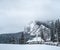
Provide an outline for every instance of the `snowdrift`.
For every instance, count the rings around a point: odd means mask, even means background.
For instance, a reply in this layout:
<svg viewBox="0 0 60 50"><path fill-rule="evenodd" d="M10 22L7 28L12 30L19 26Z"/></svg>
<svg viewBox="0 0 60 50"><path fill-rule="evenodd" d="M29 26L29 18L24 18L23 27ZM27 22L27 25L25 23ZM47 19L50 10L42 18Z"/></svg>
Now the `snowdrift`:
<svg viewBox="0 0 60 50"><path fill-rule="evenodd" d="M7 44L0 44L0 50L60 50L60 47L55 46L43 45L38 44L34 45L19 45Z"/></svg>

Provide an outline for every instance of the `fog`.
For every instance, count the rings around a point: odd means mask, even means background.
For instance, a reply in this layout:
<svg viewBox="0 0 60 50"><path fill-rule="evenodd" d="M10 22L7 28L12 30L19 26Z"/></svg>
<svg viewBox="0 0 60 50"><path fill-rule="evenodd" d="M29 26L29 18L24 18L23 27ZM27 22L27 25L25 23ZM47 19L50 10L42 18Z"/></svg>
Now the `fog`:
<svg viewBox="0 0 60 50"><path fill-rule="evenodd" d="M54 20L60 18L60 0L0 0L0 33L13 33L23 31L25 26L31 21L38 20L43 21L50 20Z"/></svg>

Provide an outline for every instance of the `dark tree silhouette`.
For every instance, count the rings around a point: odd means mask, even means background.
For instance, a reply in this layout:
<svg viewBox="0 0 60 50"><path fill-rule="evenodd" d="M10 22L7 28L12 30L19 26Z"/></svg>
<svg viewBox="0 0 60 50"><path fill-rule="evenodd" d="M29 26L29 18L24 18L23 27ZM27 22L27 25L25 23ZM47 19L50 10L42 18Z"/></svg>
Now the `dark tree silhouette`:
<svg viewBox="0 0 60 50"><path fill-rule="evenodd" d="M15 44L15 38L14 37L10 37L9 39L9 43Z"/></svg>
<svg viewBox="0 0 60 50"><path fill-rule="evenodd" d="M26 43L25 42L24 33L22 31L21 39L19 39L19 43L22 44Z"/></svg>
<svg viewBox="0 0 60 50"><path fill-rule="evenodd" d="M51 26L51 30L50 28L51 32L51 41L55 42L54 41L55 37L54 36L55 32L54 31L54 27L55 25L53 21L52 20Z"/></svg>

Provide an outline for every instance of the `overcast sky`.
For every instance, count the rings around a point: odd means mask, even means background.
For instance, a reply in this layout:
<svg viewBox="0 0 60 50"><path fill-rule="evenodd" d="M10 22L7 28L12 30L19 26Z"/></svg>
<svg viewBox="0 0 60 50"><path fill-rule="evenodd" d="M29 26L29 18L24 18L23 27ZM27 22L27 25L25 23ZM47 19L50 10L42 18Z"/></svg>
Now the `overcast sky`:
<svg viewBox="0 0 60 50"><path fill-rule="evenodd" d="M0 33L4 33L8 32L6 33L10 32L8 33L15 32L23 31L25 25L29 23L30 21L35 20L42 20L42 21L55 19L59 18L60 14L60 0L0 0Z"/></svg>

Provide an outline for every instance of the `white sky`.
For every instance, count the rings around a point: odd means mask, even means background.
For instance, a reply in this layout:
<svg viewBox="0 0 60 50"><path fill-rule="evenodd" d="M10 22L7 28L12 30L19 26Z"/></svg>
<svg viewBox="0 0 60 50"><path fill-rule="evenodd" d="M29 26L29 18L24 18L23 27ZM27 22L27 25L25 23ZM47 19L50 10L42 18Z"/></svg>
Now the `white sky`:
<svg viewBox="0 0 60 50"><path fill-rule="evenodd" d="M23 31L24 26L29 22L33 20L42 20L42 21L55 19L58 18L59 18L60 14L60 0L0 0L0 33L12 32L16 32Z"/></svg>

